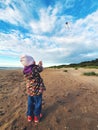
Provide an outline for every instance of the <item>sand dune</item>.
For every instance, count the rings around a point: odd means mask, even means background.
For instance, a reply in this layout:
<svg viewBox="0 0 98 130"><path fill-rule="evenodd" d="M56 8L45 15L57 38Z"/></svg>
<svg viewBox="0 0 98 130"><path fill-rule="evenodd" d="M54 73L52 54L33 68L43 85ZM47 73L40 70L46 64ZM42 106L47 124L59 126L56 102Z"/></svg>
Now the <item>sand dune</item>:
<svg viewBox="0 0 98 130"><path fill-rule="evenodd" d="M46 85L47 90L46 91L43 95L43 97L45 104L43 104L43 112L44 116L38 125L36 125L32 122L28 124L26 117L27 99L27 95L25 89L25 83L23 79L22 70L0 70L0 130L53 130L98 130L98 77L92 76L86 76L82 75L84 71L85 72L93 71L98 73L97 69L81 69L76 70L73 68L65 68L61 69L45 69L41 74ZM65 73L64 70L68 70Z"/></svg>

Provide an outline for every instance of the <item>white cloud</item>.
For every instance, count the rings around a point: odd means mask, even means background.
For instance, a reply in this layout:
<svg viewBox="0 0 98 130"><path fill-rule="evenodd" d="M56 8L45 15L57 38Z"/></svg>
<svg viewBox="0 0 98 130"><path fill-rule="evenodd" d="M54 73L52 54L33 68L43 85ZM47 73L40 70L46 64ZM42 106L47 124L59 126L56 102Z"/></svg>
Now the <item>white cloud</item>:
<svg viewBox="0 0 98 130"><path fill-rule="evenodd" d="M81 58L91 58L98 57L98 52L97 54L98 46L98 18L97 20L98 15L98 11L95 12L87 16L86 18L77 20L77 21L72 22L72 16L67 16L62 15L60 18L59 13L59 9L62 7L59 4L54 7L56 8L50 7L46 9L40 9L39 16L39 21L37 21L33 19L26 23L25 19L25 13L30 15L28 15L27 19L32 14L29 14L28 10L24 12L20 13L20 10L13 5L14 6L14 10L8 6L7 6L5 10L1 10L0 13L0 19L4 20L17 25L17 24L21 23L22 24L23 22L23 26L29 27L32 29L32 33L27 35L29 35L29 38L23 37L24 33L23 35L20 31L14 31L9 34L0 33L0 55L8 55L14 57L18 57L22 54L29 54L33 56L37 61L41 59L45 62L46 65L50 63L53 64L61 64L63 60L64 61L68 62L69 61L71 62L70 58L71 59L81 60ZM65 27L65 19L66 17L70 19L71 21L70 26L70 30L66 28ZM26 6L24 3L23 7L26 8ZM10 0L9 2L5 4L9 4ZM74 4L72 3L71 7ZM48 33L49 35L45 34ZM65 60L68 59L68 61Z"/></svg>
<svg viewBox="0 0 98 130"><path fill-rule="evenodd" d="M19 11L15 8L14 10L8 6L7 6L5 10L1 9L0 10L0 19L4 21L6 21L12 24L16 24L17 25L22 22L23 24L23 19Z"/></svg>
<svg viewBox="0 0 98 130"><path fill-rule="evenodd" d="M59 60L64 60L61 58L67 58L72 59L72 57L75 58L75 53L78 54L80 61L82 57L83 58L90 58L97 57L98 55L98 53L96 53L98 49L98 38L97 33L98 35L98 31L96 28L98 25L97 20L95 20L96 17L98 13L98 11L95 12L84 19L77 20L77 22L72 25L73 27L71 30L71 34L70 32L67 36L66 33L62 37L60 36L51 36L49 37L44 35L40 35L40 33L35 35L36 34L32 34L28 37L30 38L23 38L25 39L18 37L20 36L18 31L11 34L5 34L1 33L0 36L0 53L3 55L10 55L18 57L22 54L26 53L27 54L33 55L33 56L37 61L41 59L46 63L46 64L50 62L52 65L53 61L55 63L59 63ZM91 31L88 30L91 29ZM70 56L71 54L71 58ZM92 21L94 22L91 22Z"/></svg>
<svg viewBox="0 0 98 130"><path fill-rule="evenodd" d="M74 5L76 0L66 0L64 5L65 5L66 8L72 8Z"/></svg>
<svg viewBox="0 0 98 130"><path fill-rule="evenodd" d="M7 5L5 6L9 5L10 2L11 4L11 0L1 0L0 2L3 4Z"/></svg>
<svg viewBox="0 0 98 130"><path fill-rule="evenodd" d="M94 58L98 58L98 52L96 51L97 52L93 52L81 55L85 58L89 58L90 57L91 58L96 57Z"/></svg>
<svg viewBox="0 0 98 130"><path fill-rule="evenodd" d="M32 13L30 9L28 8L30 7L27 7L26 3L22 1L18 1L18 3L16 0L16 2L12 0L5 0L7 1L3 0L2 3L3 4L5 5L5 9L1 8L0 9L0 20L2 20L6 22L10 22L8 23L13 24L18 26L22 25L21 26L28 28L28 24L27 24L30 19L32 19Z"/></svg>
<svg viewBox="0 0 98 130"><path fill-rule="evenodd" d="M56 18L55 13L56 15L57 11L55 8L54 10L50 7L47 9L41 9L39 13L40 19L40 21L32 21L31 20L30 25L34 33L40 33L51 32L54 28L56 22ZM50 13L51 11L51 15Z"/></svg>

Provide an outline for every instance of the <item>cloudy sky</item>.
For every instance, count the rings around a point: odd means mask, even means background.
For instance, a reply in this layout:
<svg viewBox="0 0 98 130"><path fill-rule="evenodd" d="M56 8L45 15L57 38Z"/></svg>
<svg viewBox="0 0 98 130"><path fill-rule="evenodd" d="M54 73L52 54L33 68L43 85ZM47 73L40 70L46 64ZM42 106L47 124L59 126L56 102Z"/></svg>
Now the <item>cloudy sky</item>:
<svg viewBox="0 0 98 130"><path fill-rule="evenodd" d="M84 61L93 60L97 58L98 58L98 0L0 0L0 66L21 66L20 61L20 56L24 54L31 55L37 61L42 60L44 66L58 65L61 64L78 63ZM65 23L67 22L68 24Z"/></svg>

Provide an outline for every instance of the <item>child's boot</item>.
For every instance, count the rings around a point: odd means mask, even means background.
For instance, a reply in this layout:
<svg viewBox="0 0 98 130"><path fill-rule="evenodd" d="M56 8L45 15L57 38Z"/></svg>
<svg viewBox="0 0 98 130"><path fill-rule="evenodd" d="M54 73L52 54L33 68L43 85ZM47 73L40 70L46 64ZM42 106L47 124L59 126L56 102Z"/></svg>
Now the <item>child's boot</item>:
<svg viewBox="0 0 98 130"><path fill-rule="evenodd" d="M27 118L28 122L31 122L32 120L32 116L28 116Z"/></svg>
<svg viewBox="0 0 98 130"><path fill-rule="evenodd" d="M37 123L39 122L39 120L38 116L34 116L34 122Z"/></svg>

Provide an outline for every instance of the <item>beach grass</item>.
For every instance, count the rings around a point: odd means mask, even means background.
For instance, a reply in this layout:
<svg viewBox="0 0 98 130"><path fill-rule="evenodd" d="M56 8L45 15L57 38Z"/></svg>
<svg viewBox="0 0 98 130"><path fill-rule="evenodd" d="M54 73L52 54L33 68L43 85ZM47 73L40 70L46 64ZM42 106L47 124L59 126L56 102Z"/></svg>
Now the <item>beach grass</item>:
<svg viewBox="0 0 98 130"><path fill-rule="evenodd" d="M83 75L90 76L98 76L98 73L96 73L93 71L91 72L84 72Z"/></svg>

